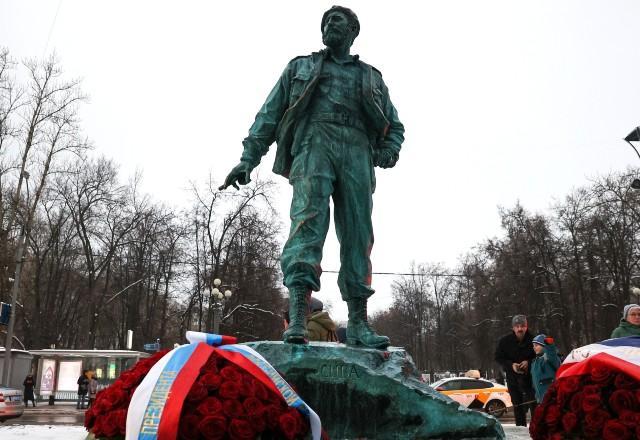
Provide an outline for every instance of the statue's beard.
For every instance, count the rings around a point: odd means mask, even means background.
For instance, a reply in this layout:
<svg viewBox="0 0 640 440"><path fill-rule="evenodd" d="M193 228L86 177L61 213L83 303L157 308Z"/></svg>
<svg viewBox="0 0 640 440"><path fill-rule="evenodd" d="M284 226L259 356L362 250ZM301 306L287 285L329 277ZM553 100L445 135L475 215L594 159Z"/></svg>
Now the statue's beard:
<svg viewBox="0 0 640 440"><path fill-rule="evenodd" d="M345 33L342 33L334 29L332 29L323 33L323 37L322 39L323 43L328 47L336 47L341 45L345 41L347 37Z"/></svg>

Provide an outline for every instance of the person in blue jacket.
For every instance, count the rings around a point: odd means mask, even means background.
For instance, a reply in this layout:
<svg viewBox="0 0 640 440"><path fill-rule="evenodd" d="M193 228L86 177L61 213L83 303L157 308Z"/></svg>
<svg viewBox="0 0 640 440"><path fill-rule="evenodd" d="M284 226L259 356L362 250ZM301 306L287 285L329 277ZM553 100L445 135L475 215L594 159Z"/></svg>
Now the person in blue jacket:
<svg viewBox="0 0 640 440"><path fill-rule="evenodd" d="M561 364L553 338L547 336L543 334L539 334L533 340L533 348L536 354L536 358L532 362L530 371L531 371L533 385L537 402L541 403L548 388L555 378L556 372Z"/></svg>

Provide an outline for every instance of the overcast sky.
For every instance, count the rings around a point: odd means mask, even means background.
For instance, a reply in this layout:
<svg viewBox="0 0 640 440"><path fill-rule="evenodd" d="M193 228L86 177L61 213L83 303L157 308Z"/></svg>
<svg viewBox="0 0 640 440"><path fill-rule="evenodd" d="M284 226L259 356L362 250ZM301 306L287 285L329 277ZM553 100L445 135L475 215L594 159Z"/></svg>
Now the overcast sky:
<svg viewBox="0 0 640 440"><path fill-rule="evenodd" d="M519 200L529 210L543 212L573 188L588 183L588 178L639 164L634 152L621 139L640 122L640 2L631 0L519 1L444 0L419 2L351 1L344 3L360 17L361 31L351 51L381 71L406 130L406 139L396 168L377 171L378 186L374 199L375 244L372 255L374 272L408 272L411 262L441 262L454 267L458 257L483 240L500 234L497 206L511 207ZM82 108L83 126L99 152L119 162L124 178L141 169L145 190L156 200L178 207L187 206L189 180L204 182L210 172L221 181L240 157L244 137L258 109L290 58L321 49L320 17L335 1L245 1L223 2L195 1L140 1L0 0L0 45L7 46L15 58L42 57L55 49L69 77L81 77L91 102ZM319 298L332 304L336 319L346 319L346 308L340 300L334 273L324 273ZM390 276L375 276L371 312L390 305ZM273 176L279 184L277 206L287 231L291 188L283 177ZM338 270L338 246L332 226L325 246L324 270ZM263 178L271 175L275 145L257 170Z"/></svg>

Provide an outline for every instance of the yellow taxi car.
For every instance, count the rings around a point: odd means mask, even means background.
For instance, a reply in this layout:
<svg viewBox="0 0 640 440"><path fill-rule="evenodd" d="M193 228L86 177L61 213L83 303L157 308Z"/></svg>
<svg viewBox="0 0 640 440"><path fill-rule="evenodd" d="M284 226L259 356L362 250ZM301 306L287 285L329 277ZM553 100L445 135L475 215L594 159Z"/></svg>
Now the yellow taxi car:
<svg viewBox="0 0 640 440"><path fill-rule="evenodd" d="M465 377L454 377L439 380L433 383L431 387L462 405L468 408L484 411L496 417L500 417L505 414L508 408L512 407L512 403L506 386L501 385L487 380Z"/></svg>

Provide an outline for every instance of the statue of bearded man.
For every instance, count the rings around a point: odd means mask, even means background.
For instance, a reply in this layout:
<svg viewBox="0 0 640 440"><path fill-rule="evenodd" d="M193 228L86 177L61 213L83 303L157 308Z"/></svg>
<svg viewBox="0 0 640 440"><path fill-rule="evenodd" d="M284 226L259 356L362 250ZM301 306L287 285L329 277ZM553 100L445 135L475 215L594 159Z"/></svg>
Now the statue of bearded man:
<svg viewBox="0 0 640 440"><path fill-rule="evenodd" d="M250 174L273 142L278 143L273 171L288 178L294 190L290 213L291 223L290 234L282 252L281 263L285 285L288 289L290 323L284 334L284 341L290 343L306 343L306 318L310 293L320 290L321 263L323 247L330 221L329 198L333 198L335 227L340 246L340 268L338 283L342 298L348 305L347 345L384 349L389 345L389 338L376 333L367 322L367 300L372 295L370 254L374 239L371 217L375 177L374 167L391 168L396 164L404 137L404 128L392 103L380 72L349 52L361 28L355 13L346 7L334 6L324 13L321 23L323 50L291 60L260 110L243 143L244 149L240 162L228 175L221 189L250 182Z"/></svg>

